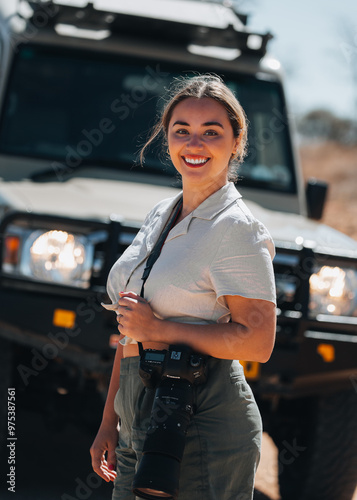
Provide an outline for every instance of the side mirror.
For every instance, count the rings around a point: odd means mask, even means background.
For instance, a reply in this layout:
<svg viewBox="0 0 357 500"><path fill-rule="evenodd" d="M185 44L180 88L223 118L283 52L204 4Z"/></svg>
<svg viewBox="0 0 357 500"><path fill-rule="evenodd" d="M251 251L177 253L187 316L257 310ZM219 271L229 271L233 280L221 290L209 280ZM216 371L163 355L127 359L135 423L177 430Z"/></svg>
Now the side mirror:
<svg viewBox="0 0 357 500"><path fill-rule="evenodd" d="M320 181L314 178L310 178L307 182L306 189L306 199L307 203L308 217L314 219L318 220L322 218L323 211L326 199L328 189L328 185L326 182Z"/></svg>

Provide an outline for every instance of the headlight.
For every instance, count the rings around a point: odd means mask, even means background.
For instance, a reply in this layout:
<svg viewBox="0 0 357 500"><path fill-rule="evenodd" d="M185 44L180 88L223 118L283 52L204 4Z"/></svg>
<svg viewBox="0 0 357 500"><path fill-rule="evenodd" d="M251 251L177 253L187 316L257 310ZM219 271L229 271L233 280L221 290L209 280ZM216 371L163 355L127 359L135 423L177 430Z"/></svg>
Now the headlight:
<svg viewBox="0 0 357 500"><path fill-rule="evenodd" d="M85 287L89 285L90 274L90 270L93 258L93 249L85 237L72 234L65 231L52 230L45 232L39 230L31 233L24 243L21 256L20 271L23 275L43 281L59 283L67 285Z"/></svg>
<svg viewBox="0 0 357 500"><path fill-rule="evenodd" d="M2 274L18 278L25 277L40 282L45 282L83 288L89 288L92 274L97 276L101 269L103 264L98 255L94 259L96 244L104 242L107 236L105 231L86 232L88 234L79 234L74 231L67 230L43 229L28 228L23 223L9 225L5 230L3 236L2 261Z"/></svg>
<svg viewBox="0 0 357 500"><path fill-rule="evenodd" d="M320 314L342 316L357 316L357 274L356 270L352 269L337 267L324 266L316 269L310 278L310 298L309 307L310 315L315 317Z"/></svg>
<svg viewBox="0 0 357 500"><path fill-rule="evenodd" d="M105 281L107 271L105 266L118 257L133 240L137 232L137 227L127 226L123 231L121 222L114 219L106 221L87 220L40 214L21 212L9 212L0 223L0 277L4 277L8 286L19 286L19 280L24 278L29 281L62 285L80 288L101 287Z"/></svg>

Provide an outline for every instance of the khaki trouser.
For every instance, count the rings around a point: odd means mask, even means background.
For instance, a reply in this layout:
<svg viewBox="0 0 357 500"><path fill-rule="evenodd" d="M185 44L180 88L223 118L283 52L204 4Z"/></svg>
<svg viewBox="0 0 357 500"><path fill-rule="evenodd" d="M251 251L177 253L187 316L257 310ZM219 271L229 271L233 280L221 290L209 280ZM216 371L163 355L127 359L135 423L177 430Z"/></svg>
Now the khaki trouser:
<svg viewBox="0 0 357 500"><path fill-rule="evenodd" d="M184 455L181 463L179 500L249 500L253 499L254 478L260 455L262 427L260 414L251 390L245 379L242 368L238 361L222 360L210 358L208 362L208 378L207 382L194 388L196 411L188 427ZM113 500L135 500L132 490L132 482L140 459L147 428L149 423L155 390L145 388L138 374L139 356L122 359L120 379L120 388L115 399L114 406L121 423L119 443L117 450L117 477L114 483Z"/></svg>

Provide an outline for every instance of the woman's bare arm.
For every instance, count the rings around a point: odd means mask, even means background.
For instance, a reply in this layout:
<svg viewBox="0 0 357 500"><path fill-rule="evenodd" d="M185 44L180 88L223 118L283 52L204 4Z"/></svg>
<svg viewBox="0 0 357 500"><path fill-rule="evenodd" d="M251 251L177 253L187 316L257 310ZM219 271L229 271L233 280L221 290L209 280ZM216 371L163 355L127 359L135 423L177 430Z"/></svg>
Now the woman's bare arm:
<svg viewBox="0 0 357 500"><path fill-rule="evenodd" d="M113 481L116 476L116 464L115 449L118 443L118 416L114 410L114 398L119 388L120 370L120 366L123 355L123 346L118 344L113 366L111 378L105 405L101 424L95 439L90 450L93 470L106 481Z"/></svg>
<svg viewBox="0 0 357 500"><path fill-rule="evenodd" d="M276 318L275 305L271 302L263 300L246 298L239 296L224 296L231 313L232 320L230 323L202 325L196 325L173 322L156 318L146 300L131 291L120 294L118 319L120 332L140 342L154 341L169 344L176 344L180 343L188 345L195 351L223 359L236 359L252 361L266 362L270 357L274 344L275 338Z"/></svg>

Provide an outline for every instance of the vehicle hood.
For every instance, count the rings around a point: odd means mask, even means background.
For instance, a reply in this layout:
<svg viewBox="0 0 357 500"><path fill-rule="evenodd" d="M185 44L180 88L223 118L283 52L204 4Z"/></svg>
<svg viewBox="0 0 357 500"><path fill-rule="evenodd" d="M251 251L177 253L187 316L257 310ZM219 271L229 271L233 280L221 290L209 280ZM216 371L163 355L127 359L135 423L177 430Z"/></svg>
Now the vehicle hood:
<svg viewBox="0 0 357 500"><path fill-rule="evenodd" d="M149 210L162 199L174 196L178 193L178 189L151 184L103 179L73 178L63 183L55 182L37 183L27 180L15 182L0 183L0 203L15 210L46 214L66 216L79 219L102 220L107 220L114 215L131 223L142 223Z"/></svg>
<svg viewBox="0 0 357 500"><path fill-rule="evenodd" d="M344 255L350 257L357 258L357 241L338 231L326 225L301 215L268 210L260 206L256 203L245 200L252 213L259 220L267 227L276 245L284 247L300 247L303 245L312 249L317 252L327 253L331 255Z"/></svg>
<svg viewBox="0 0 357 500"><path fill-rule="evenodd" d="M153 206L164 198L175 196L179 192L177 188L134 182L101 179L79 178L73 178L64 183L53 182L39 183L28 181L0 183L0 204L16 210L44 214L49 214L95 220L108 220L112 215L129 223L140 224ZM285 247L307 245L318 251L327 251L332 254L346 254L356 256L357 248L357 242L345 235L325 225L306 218L300 215L273 211L263 208L257 204L245 199L246 203L255 217L261 221L268 229L276 243Z"/></svg>

